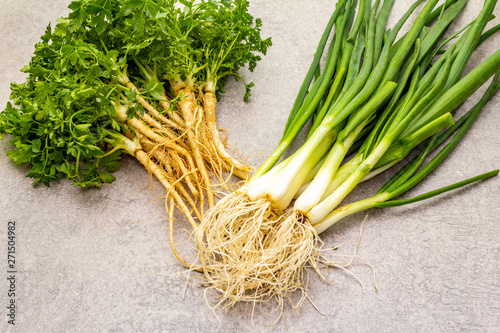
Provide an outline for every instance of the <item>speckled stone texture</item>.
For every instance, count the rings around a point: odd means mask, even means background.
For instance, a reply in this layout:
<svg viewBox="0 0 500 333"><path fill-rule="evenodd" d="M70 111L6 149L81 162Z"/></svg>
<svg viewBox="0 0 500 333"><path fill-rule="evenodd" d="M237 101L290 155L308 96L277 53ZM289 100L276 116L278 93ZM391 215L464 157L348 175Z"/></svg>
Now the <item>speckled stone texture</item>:
<svg viewBox="0 0 500 333"><path fill-rule="evenodd" d="M82 190L62 181L49 187L32 186L25 167L16 166L4 154L10 147L7 136L0 144L0 300L0 332L244 332L372 332L500 332L500 177L437 198L405 207L371 211L363 227L362 238L351 271L363 284L365 292L355 278L338 270L330 271L328 284L311 273L308 294L315 307L306 301L298 313L287 304L282 319L270 328L262 325L272 323L277 315L272 304L256 306L252 325L251 307L239 306L228 312L217 311L215 315L205 302L203 288L197 285L196 274L181 273L181 266L172 254L168 240L167 219L162 199L163 190L156 182L150 190L150 179L142 166L132 158L125 158L114 183L99 190ZM242 101L243 87L231 79L219 107L218 122L229 134L229 142L243 154L253 166L259 166L278 142L289 111L313 55L314 50L333 7L333 1L321 0L252 0L251 13L263 19L263 36L272 36L274 45L253 73L242 73L245 80L254 82L253 95L247 104ZM35 44L48 23L67 13L68 0L3 0L0 15L0 103L3 108L8 99L10 82L24 80L19 69L29 62ZM407 196L416 195L500 167L499 121L499 94L488 104L471 130L448 159ZM16 250L17 277L16 288L17 315L15 327L7 324L7 222L16 220L17 245ZM365 214L357 214L339 223L322 235L325 246L343 244L336 253L346 255L353 253ZM476 64L500 46L498 34L484 43L471 59ZM349 199L356 200L375 192L388 174L362 185ZM452 31L467 22L479 11L482 1L471 0ZM390 19L391 26L410 4L410 0L396 0ZM179 214L176 221L179 241L188 237L189 224ZM476 94L457 113L461 113L479 99ZM376 292L370 266L376 273ZM181 247L189 255L192 244ZM493 12L500 17L500 5Z"/></svg>

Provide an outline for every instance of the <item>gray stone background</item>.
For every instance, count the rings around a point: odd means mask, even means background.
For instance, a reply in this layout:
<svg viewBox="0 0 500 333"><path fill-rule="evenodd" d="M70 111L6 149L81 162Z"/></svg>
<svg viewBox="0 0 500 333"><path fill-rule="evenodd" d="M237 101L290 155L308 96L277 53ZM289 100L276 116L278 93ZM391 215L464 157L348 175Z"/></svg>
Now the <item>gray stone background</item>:
<svg viewBox="0 0 500 333"><path fill-rule="evenodd" d="M142 165L130 158L125 158L114 183L99 190L82 190L62 181L49 187L32 186L25 167L16 166L4 154L10 148L7 137L0 144L0 301L1 332L240 332L251 331L276 332L369 332L500 332L500 177L436 198L404 207L369 211L357 254L364 259L355 260L351 270L365 286L365 293L354 277L333 269L328 276L334 282L326 283L311 274L308 295L319 311L306 301L297 311L287 304L281 321L271 327L267 327L276 317L273 303L256 307L252 324L250 307L239 306L226 313L219 311L214 314L205 302L203 288L197 285L195 275L188 275L189 285L181 275L181 266L172 255L167 235L167 218L161 198L164 194L159 184L150 189L150 180ZM289 0L275 1L253 0L250 11L264 21L263 36L272 36L274 45L253 73L243 73L244 79L256 83L249 103L242 102L243 87L230 80L218 110L218 124L229 132L229 142L243 154L253 166L259 166L278 142L289 111L312 57L317 42L333 8L333 1L321 0L307 1ZM68 0L1 0L0 27L0 102L2 109L9 98L9 82L24 80L18 69L29 62L34 46L48 23L67 13ZM499 112L500 94L488 104L468 134L448 159L407 196L416 195L500 167ZM17 315L15 328L7 324L6 233L9 219L17 222ZM326 246L341 245L338 254L352 254L365 214L357 214L339 223L321 236ZM483 44L471 60L474 65L500 47L500 34ZM482 1L471 0L452 30L456 30L480 11ZM351 200L363 198L376 191L388 174L365 184L351 196ZM410 0L396 0L390 19L391 26L410 4ZM179 239L187 239L188 223L179 215L177 221ZM462 113L480 98L476 94L457 112ZM375 269L378 291L375 290L369 263ZM185 244L184 249L188 254L191 244ZM500 17L500 5L494 12Z"/></svg>

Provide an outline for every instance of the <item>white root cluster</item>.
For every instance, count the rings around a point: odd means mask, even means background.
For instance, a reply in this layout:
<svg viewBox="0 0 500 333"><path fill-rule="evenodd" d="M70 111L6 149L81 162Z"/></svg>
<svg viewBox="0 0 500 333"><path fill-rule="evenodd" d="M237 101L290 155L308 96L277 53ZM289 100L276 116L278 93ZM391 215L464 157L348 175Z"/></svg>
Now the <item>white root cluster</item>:
<svg viewBox="0 0 500 333"><path fill-rule="evenodd" d="M208 290L215 290L215 301L206 294L208 305L214 310L221 308L227 311L238 303L250 303L254 310L257 303L274 302L279 313L274 324L282 317L285 300L297 311L307 299L315 309L320 312L308 295L308 282L310 269L318 274L319 278L326 282L335 282L327 279L330 268L338 269L356 280L365 292L364 284L349 268L355 259L361 259L372 271L375 290L377 286L374 269L356 254L361 240L362 226L352 255L332 254L331 248L323 248L323 244L316 230L302 214L292 209L288 210L281 214L275 214L271 208L271 203L268 199L249 200L245 194L234 192L220 200L212 209L208 210L204 218L196 230L195 236L199 252L199 260L204 273L203 281Z"/></svg>
<svg viewBox="0 0 500 333"><path fill-rule="evenodd" d="M320 254L320 241L314 228L305 220L273 213L270 202L265 199L249 201L244 194L233 193L224 198L213 208L208 211L196 232L196 238L199 248L200 259L209 289L213 289L219 292L220 296L214 308L221 307L228 309L238 302L258 302L276 300L280 309L291 292L302 290L301 303L306 296L305 288L307 276L306 268L311 265L319 272L318 265L321 261Z"/></svg>

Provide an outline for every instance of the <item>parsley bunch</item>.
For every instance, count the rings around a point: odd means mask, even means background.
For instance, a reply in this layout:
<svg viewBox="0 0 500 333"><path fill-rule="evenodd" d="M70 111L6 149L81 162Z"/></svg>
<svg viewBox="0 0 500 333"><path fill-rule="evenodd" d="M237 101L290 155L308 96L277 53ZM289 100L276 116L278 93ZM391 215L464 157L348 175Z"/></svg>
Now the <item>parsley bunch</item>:
<svg viewBox="0 0 500 333"><path fill-rule="evenodd" d="M48 186L63 177L80 187L100 186L116 179L111 175L119 166L119 161L123 152L133 156L162 183L167 192L166 201L170 199L169 218L173 217L173 206L177 204L194 228L197 224L192 215L201 219L205 202L214 205L211 177L222 177L222 172L229 171L243 178L248 177L248 169L227 152L215 123L216 96L223 92L224 78L231 74L240 79L239 70L246 65L251 72L271 44L270 39L260 39L261 22L248 14L248 1L244 0L150 0L75 0L69 6L71 11L68 16L60 19L54 29L49 25L38 43L30 63L22 69L28 76L24 83L12 83L11 103L0 113L0 133L8 133L15 148L7 153L17 164L29 164L31 169L27 176ZM249 97L252 84L244 83L246 88L245 100Z"/></svg>
<svg viewBox="0 0 500 333"><path fill-rule="evenodd" d="M140 119L148 127L144 131L168 128L174 136L185 130L185 121L175 109L175 103L188 97L170 90L170 84L185 84L193 89L204 86L215 92L215 86L223 92L223 77L232 74L238 77L237 70L247 63L252 71L260 57L255 52L264 53L271 42L260 38L260 22L248 14L248 1L203 1L197 4L192 1L150 0L77 0L70 4L71 13L65 18L60 18L54 29L49 25L38 43L30 63L21 70L29 75L24 83L11 83L11 98L16 108L10 102L0 116L0 131L14 137L10 142L18 148L7 153L17 164L30 163L31 170L28 176L47 185L63 176L79 186L98 186L115 180L110 174L119 166L119 151L109 152L117 147L134 146L116 134L124 131L124 124L132 118ZM160 121L145 120L140 118L147 109L156 109ZM173 123L164 124L166 118L173 118ZM143 135L150 138L164 141L153 135ZM246 84L248 98L251 84ZM126 151L133 155L134 149ZM160 137L168 136L161 132Z"/></svg>

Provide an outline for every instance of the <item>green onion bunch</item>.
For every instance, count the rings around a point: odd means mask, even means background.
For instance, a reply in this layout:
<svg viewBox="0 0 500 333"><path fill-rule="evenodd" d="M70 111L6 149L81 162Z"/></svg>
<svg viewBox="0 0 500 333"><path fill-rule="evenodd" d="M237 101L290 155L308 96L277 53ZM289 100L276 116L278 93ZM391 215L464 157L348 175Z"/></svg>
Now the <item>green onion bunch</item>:
<svg viewBox="0 0 500 333"><path fill-rule="evenodd" d="M222 293L218 305L229 307L240 301L263 301L274 299L281 305L288 292L305 289L305 266L311 266L319 272L320 264L332 264L321 258L321 242L318 235L345 216L373 207L389 207L411 203L496 175L498 170L410 199L394 200L426 177L450 152L470 126L484 105L499 90L500 49L463 77L473 51L485 40L497 31L500 26L484 31L496 5L496 0L486 0L479 15L460 31L450 36L445 33L465 7L467 0L449 0L438 7L438 0L416 1L390 29L386 27L393 1L339 0L319 43L314 58L291 111L280 144L245 185L222 200L206 214L197 232L201 261L211 288ZM359 184L395 166L416 149L423 150L405 166L373 197L341 207L341 203ZM454 110L493 76L492 83L478 105L459 120L454 120ZM299 132L308 130L307 138L301 147L284 160L282 156ZM400 31L411 16L415 17L406 34ZM430 162L425 158L440 149ZM442 144L452 135L452 140L442 149Z"/></svg>

